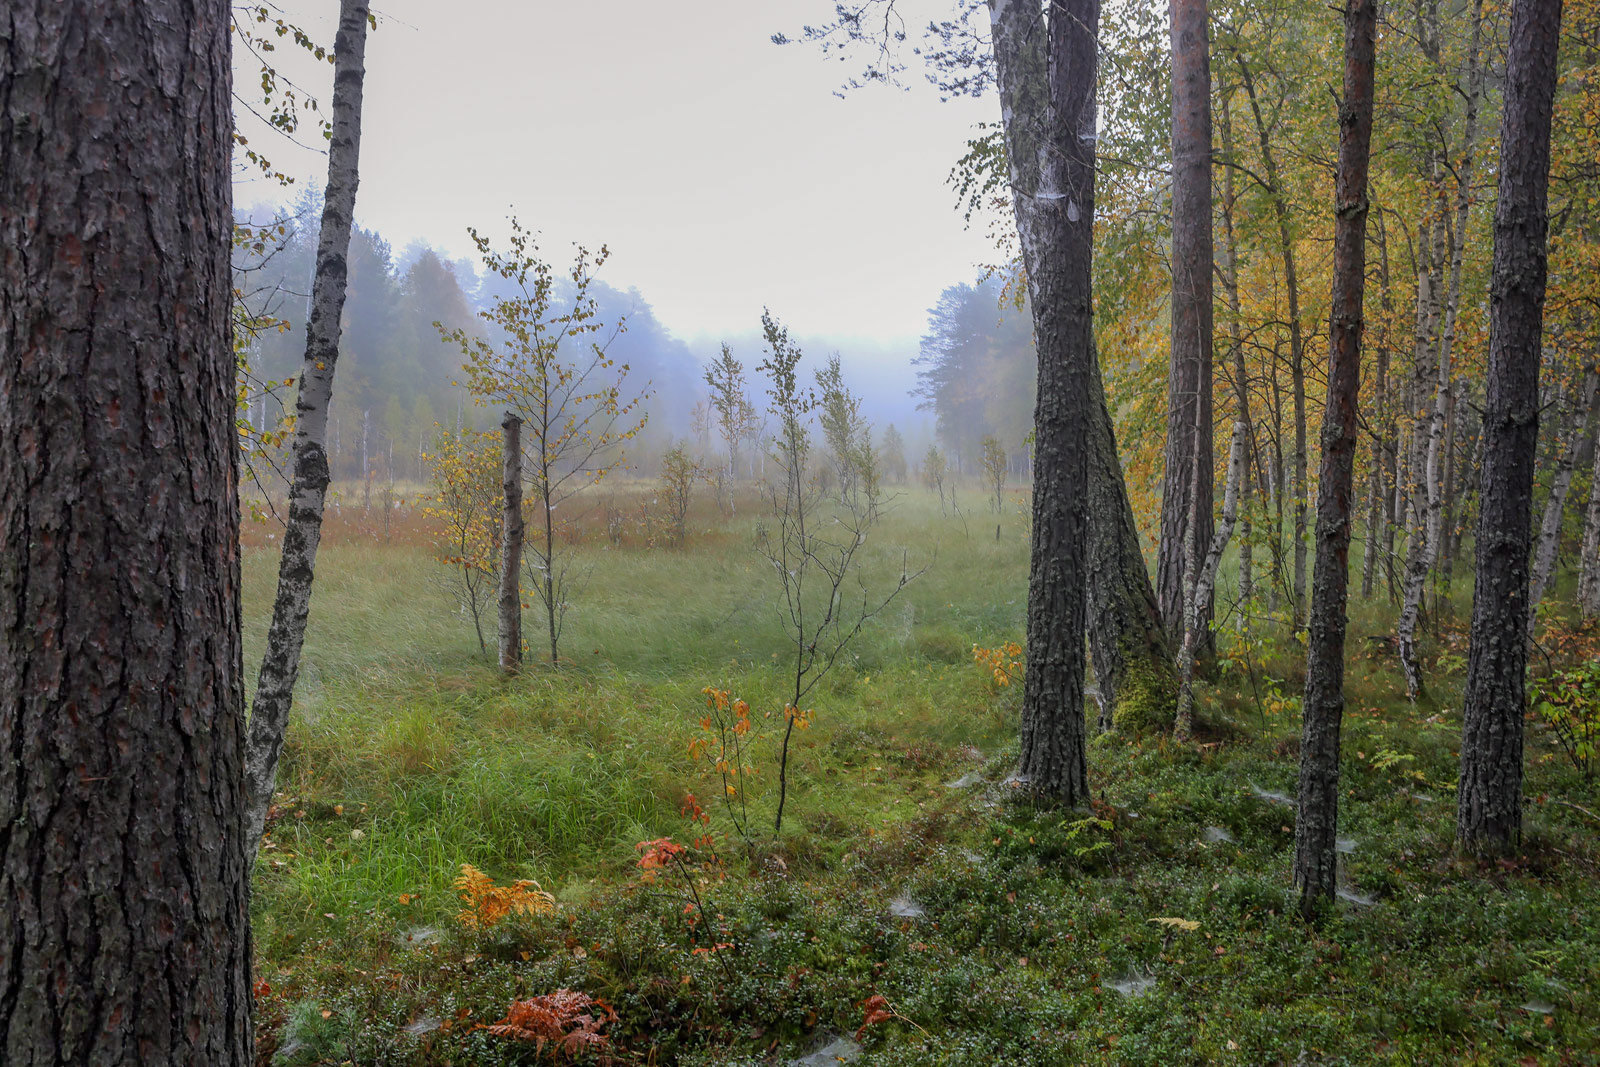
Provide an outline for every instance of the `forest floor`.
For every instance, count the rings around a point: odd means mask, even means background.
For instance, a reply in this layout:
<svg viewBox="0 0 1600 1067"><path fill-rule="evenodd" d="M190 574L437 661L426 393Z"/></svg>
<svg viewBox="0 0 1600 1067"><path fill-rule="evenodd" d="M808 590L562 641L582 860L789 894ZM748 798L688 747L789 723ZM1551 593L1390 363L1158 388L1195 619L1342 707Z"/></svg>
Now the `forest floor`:
<svg viewBox="0 0 1600 1067"><path fill-rule="evenodd" d="M1354 606L1340 801L1345 887L1336 910L1309 926L1289 906L1301 651L1266 619L1247 646L1230 627L1200 695L1207 728L1198 746L1109 733L1091 743L1092 810L1061 813L1021 804L1011 786L1019 694L974 661L973 649L1022 639L1027 535L1018 511L995 517L970 490L961 519L918 490L902 498L873 535L868 581L893 584L903 560L932 566L874 619L809 701L815 723L795 735L783 832L771 833L784 681L790 662L768 563L754 550L755 499L725 521L699 508L681 550L595 536L570 549L587 574L568 618L560 669L535 664L509 681L490 667L416 516L333 515L322 552L297 706L253 898L260 1064L808 1063L935 1064L1600 1064L1600 784L1581 776L1543 730L1529 734L1525 847L1514 859L1483 866L1451 855L1466 600L1447 606L1427 646L1431 700L1412 708L1385 640L1392 616L1386 601ZM728 690L751 705L748 841L738 831L704 742L705 686ZM269 526L246 529L246 657L252 672L262 649L276 567ZM467 864L504 886L531 879L554 897L552 913L497 915L498 904L538 903L531 886L463 899L454 884ZM515 1001L543 997L508 1020L524 1032L577 1035L545 1046L495 1032ZM641 870L641 844L667 838L688 850ZM539 614L525 613L531 649L544 647Z"/></svg>

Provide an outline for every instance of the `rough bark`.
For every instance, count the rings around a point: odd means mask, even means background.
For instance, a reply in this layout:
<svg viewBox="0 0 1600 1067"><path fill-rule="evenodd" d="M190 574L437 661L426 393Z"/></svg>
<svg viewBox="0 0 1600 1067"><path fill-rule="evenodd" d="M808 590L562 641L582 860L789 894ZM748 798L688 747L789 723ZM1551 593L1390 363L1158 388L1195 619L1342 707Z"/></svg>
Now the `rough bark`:
<svg viewBox="0 0 1600 1067"><path fill-rule="evenodd" d="M1235 421L1232 432L1221 519L1203 561L1199 554L1198 523L1191 521L1185 570L1194 575L1194 581L1186 590L1184 608L1185 615L1183 639L1177 659L1178 691L1174 733L1175 741L1186 742L1192 737L1194 704L1193 683L1196 657L1221 560L1236 523L1239 488L1243 476L1246 430L1243 421ZM1203 498L1198 492L1191 497L1197 510Z"/></svg>
<svg viewBox="0 0 1600 1067"><path fill-rule="evenodd" d="M0 1033L0 1062L8 1066L244 1067L252 1061L248 858L243 837L243 707L234 364L230 333L231 143L229 6L219 0L148 0L140 4L13 0L0 7Z"/></svg>
<svg viewBox="0 0 1600 1067"><path fill-rule="evenodd" d="M1206 0L1169 0L1172 64L1172 245L1171 338L1165 459L1156 588L1164 623L1175 640L1183 635L1185 587L1194 581L1184 564L1189 515L1197 516L1201 544L1210 543L1212 530L1213 229L1211 195L1211 163L1210 68ZM1196 486L1203 499L1199 507L1191 507L1190 494Z"/></svg>
<svg viewBox="0 0 1600 1067"><path fill-rule="evenodd" d="M329 170L306 335L306 352L297 391L292 485L272 619L251 710L246 765L249 804L247 840L252 856L264 831L299 669L330 475L325 445L327 418L339 349L340 327L348 273L347 259L357 184L368 4L363 0L341 0L340 24L336 35Z"/></svg>
<svg viewBox="0 0 1600 1067"><path fill-rule="evenodd" d="M1558 551L1563 515L1578 456L1590 431L1588 426L1599 379L1592 367L1585 372L1578 402L1571 405L1570 425L1565 442L1561 444L1549 496L1544 510L1535 552L1528 597L1528 636L1532 639L1537 622L1537 610L1554 571Z"/></svg>
<svg viewBox="0 0 1600 1067"><path fill-rule="evenodd" d="M1143 553L1117 450L1114 428L1097 362L1092 368L1091 414L1087 480L1088 612L1089 642L1104 720L1118 728L1136 731L1171 729L1174 712L1173 658Z"/></svg>
<svg viewBox="0 0 1600 1067"><path fill-rule="evenodd" d="M1021 720L1020 773L1038 794L1069 805L1088 800L1083 678L1086 592L1085 496L1093 352L1091 271L1094 204L1095 86L1099 8L1097 0L1062 0L1042 22L1038 7L1015 0L991 0L989 5L1016 221L1032 301L1039 369L1027 659Z"/></svg>
<svg viewBox="0 0 1600 1067"><path fill-rule="evenodd" d="M522 651L520 575L525 534L522 501L522 469L521 418L507 411L503 420L503 499L501 575L498 597L498 659L501 670L511 675L521 670Z"/></svg>
<svg viewBox="0 0 1600 1067"><path fill-rule="evenodd" d="M1500 138L1501 150L1491 283L1490 333L1471 638L1464 703L1456 834L1458 845L1481 854L1507 850L1520 838L1527 643L1526 636L1533 479L1539 419L1538 383L1547 261L1549 147L1561 0L1513 0Z"/></svg>
<svg viewBox="0 0 1600 1067"><path fill-rule="evenodd" d="M1339 111L1340 141L1336 177L1335 230L1327 393L1322 430L1316 525L1317 548L1309 618L1293 878L1301 894L1301 912L1309 917L1336 892L1339 760L1351 529L1353 518L1353 473L1364 317L1366 222L1369 208L1367 185L1373 115L1376 22L1376 0L1353 0L1346 6L1343 93Z"/></svg>

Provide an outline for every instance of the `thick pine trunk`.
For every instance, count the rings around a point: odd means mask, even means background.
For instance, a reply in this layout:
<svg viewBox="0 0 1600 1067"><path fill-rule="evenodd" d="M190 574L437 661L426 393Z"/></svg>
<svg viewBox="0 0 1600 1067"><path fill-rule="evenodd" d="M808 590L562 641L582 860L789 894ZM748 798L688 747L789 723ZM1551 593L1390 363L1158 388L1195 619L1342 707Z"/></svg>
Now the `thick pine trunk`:
<svg viewBox="0 0 1600 1067"><path fill-rule="evenodd" d="M1456 835L1459 846L1482 854L1508 850L1520 839L1527 644L1526 637L1533 481L1539 418L1538 382L1547 260L1549 146L1561 0L1513 0L1500 139L1501 149L1491 282L1491 336L1483 426L1482 467L1471 638L1464 703Z"/></svg>
<svg viewBox="0 0 1600 1067"><path fill-rule="evenodd" d="M244 1067L252 1062L248 854L242 828L245 810L235 370L230 334L230 10L218 0L149 0L137 5L55 0L9 0L0 11L0 1047L5 1067Z"/></svg>
<svg viewBox="0 0 1600 1067"><path fill-rule="evenodd" d="M348 275L347 258L357 185L365 47L369 11L365 0L342 0L335 50L329 171L306 336L306 351L297 393L292 486L271 625L251 708L246 769L250 808L246 834L252 856L260 841L273 794L277 765L285 737L302 651L330 473L325 446L327 418L339 348L341 319Z"/></svg>
<svg viewBox="0 0 1600 1067"><path fill-rule="evenodd" d="M1088 615L1089 641L1104 719L1119 729L1166 731L1172 725L1174 710L1173 656L1159 612L1117 452L1113 424L1097 362L1093 367L1087 483Z"/></svg>
<svg viewBox="0 0 1600 1067"><path fill-rule="evenodd" d="M1213 226L1212 222L1210 82L1207 0L1169 0L1172 65L1172 243L1171 340L1165 461L1156 587L1164 624L1175 640L1183 635L1185 587L1194 581L1184 564L1189 515L1197 516L1201 544L1210 544L1212 531ZM1189 500L1193 490L1201 495L1199 507Z"/></svg>
<svg viewBox="0 0 1600 1067"><path fill-rule="evenodd" d="M1084 690L1087 447L1091 415L1089 401L1094 361L1091 276L1094 203L1095 83L1099 13L1098 0L1062 0L1042 23L1038 7L1015 0L989 0L1015 215L1033 307L1039 370L1029 605L1019 773L1038 794L1072 805L1088 800Z"/></svg>
<svg viewBox="0 0 1600 1067"><path fill-rule="evenodd" d="M520 671L522 662L521 597L520 579L525 533L522 502L522 467L521 418L507 411L503 421L503 467L502 490L503 506L500 587L498 593L498 659L501 670L511 675Z"/></svg>
<svg viewBox="0 0 1600 1067"><path fill-rule="evenodd" d="M1344 92L1339 111L1340 141L1336 182L1335 231L1327 394L1321 438L1322 452L1316 519L1317 548L1309 620L1293 875L1301 894L1301 913L1310 916L1336 892L1339 760L1351 527L1353 519L1353 473L1364 314L1366 222L1369 208L1367 184L1373 116L1376 21L1376 0L1352 0L1345 8Z"/></svg>

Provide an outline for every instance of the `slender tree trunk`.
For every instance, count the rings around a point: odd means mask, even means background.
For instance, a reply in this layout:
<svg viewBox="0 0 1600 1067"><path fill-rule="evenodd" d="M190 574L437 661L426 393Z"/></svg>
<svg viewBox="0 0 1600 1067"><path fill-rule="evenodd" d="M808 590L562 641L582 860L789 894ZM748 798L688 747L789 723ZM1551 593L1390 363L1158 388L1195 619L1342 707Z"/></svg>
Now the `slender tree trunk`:
<svg viewBox="0 0 1600 1067"><path fill-rule="evenodd" d="M341 317L346 293L348 248L357 186L364 62L368 15L366 0L341 0L340 21L335 43L335 65L328 181L317 254L305 356L297 394L292 488L271 625L251 711L246 766L249 809L246 831L249 854L254 855L263 833L289 717L304 638L330 473L324 445L327 418L339 348Z"/></svg>
<svg viewBox="0 0 1600 1067"><path fill-rule="evenodd" d="M1291 610L1291 629L1297 633L1302 629L1305 609L1308 454L1305 382L1305 345L1301 321L1297 267L1289 207L1250 68L1241 55L1238 60L1242 81L1250 102L1277 224L1288 306L1290 337L1290 365L1295 442L1292 456L1293 470L1294 571Z"/></svg>
<svg viewBox="0 0 1600 1067"><path fill-rule="evenodd" d="M508 411L503 418L503 500L501 573L498 597L498 655L500 668L507 674L520 672L522 659L521 606L520 576L525 534L522 501L522 469L521 418Z"/></svg>
<svg viewBox="0 0 1600 1067"><path fill-rule="evenodd" d="M1526 638L1533 479L1539 420L1538 382L1547 261L1547 199L1551 122L1561 7L1561 0L1513 0L1500 139L1499 196L1495 214L1489 355L1471 640L1464 703L1456 835L1459 846L1482 854L1510 849L1520 837L1527 643Z"/></svg>
<svg viewBox="0 0 1600 1067"><path fill-rule="evenodd" d="M1460 299L1465 247L1469 229L1476 158L1478 121L1483 79L1481 49L1483 0L1473 0L1466 70L1465 107L1461 149L1454 168L1457 184L1454 222L1451 228L1449 280L1440 341L1439 373L1440 389L1436 419L1442 421L1443 487L1438 506L1439 516L1433 520L1436 561L1448 561L1451 500L1454 477L1454 391L1451 381L1453 352Z"/></svg>
<svg viewBox="0 0 1600 1067"><path fill-rule="evenodd" d="M1042 23L1037 8L1011 0L990 0L993 42L1007 143L1015 217L1027 272L1037 340L1039 380L1035 422L1037 443L1028 621L1028 658L1024 684L1019 772L1037 793L1071 805L1088 800L1083 678L1084 668L1086 581L1085 495L1093 353L1091 269L1094 204L1095 85L1099 16L1098 0L1061 0Z"/></svg>
<svg viewBox="0 0 1600 1067"><path fill-rule="evenodd" d="M1553 575L1558 552L1563 515L1578 455L1590 433L1589 426L1598 381L1595 369L1591 367L1585 373L1579 399L1567 414L1570 424L1565 443L1560 448L1550 492L1543 515L1535 553L1528 597L1528 637L1532 639L1537 622L1537 611L1549 582Z"/></svg>
<svg viewBox="0 0 1600 1067"><path fill-rule="evenodd" d="M1156 587L1164 623L1175 640L1183 636L1185 588L1195 579L1184 567L1188 516L1198 517L1200 544L1210 544L1212 528L1213 227L1212 223L1210 81L1207 0L1169 0L1172 64L1172 241L1171 348L1168 387L1167 435ZM1195 485L1203 498L1199 507L1190 506L1189 493Z"/></svg>
<svg viewBox="0 0 1600 1067"><path fill-rule="evenodd" d="M1335 235L1327 394L1321 438L1321 464L1318 487L1315 571L1310 610L1293 870L1302 914L1309 917L1336 893L1340 730L1344 705L1343 684L1353 492L1353 472L1364 316L1366 222L1369 208L1367 187L1373 114L1376 23L1376 0L1350 0L1345 9L1345 59L1343 95L1339 110L1340 142L1336 180Z"/></svg>
<svg viewBox="0 0 1600 1067"><path fill-rule="evenodd" d="M1586 622L1600 617L1600 446L1594 449L1594 463L1591 475L1590 492L1580 551L1580 569L1577 598L1580 615Z"/></svg>
<svg viewBox="0 0 1600 1067"><path fill-rule="evenodd" d="M1238 258L1234 219L1236 196L1233 166L1224 167L1223 224L1224 230L1222 279L1229 317L1227 324L1236 409L1236 420L1243 425L1246 441L1254 440L1254 428L1250 412L1248 380L1241 329L1242 316L1238 282ZM1248 630L1250 613L1248 606L1253 594L1253 576L1252 527L1250 511L1252 497L1247 455L1241 472L1239 508L1240 541L1238 553L1239 588L1243 625ZM1221 119L1219 126L1223 153L1231 163L1233 154L1231 119L1228 95L1224 94L1221 100Z"/></svg>
<svg viewBox="0 0 1600 1067"><path fill-rule="evenodd" d="M0 986L0 1062L9 1067L246 1067L252 1062L249 899L250 858L244 837L243 741L236 368L230 333L230 8L217 0L150 0L136 5L57 0L9 0L0 11Z"/></svg>
<svg viewBox="0 0 1600 1067"><path fill-rule="evenodd" d="M1397 627L1397 646L1406 681L1408 698L1415 702L1425 691L1416 642L1424 592L1437 542L1433 537L1440 490L1437 478L1438 433L1442 431L1442 420L1435 420L1436 404L1423 398L1437 398L1439 388L1438 339L1444 259L1446 251L1443 205L1436 209L1431 220L1419 225L1419 249L1423 261L1418 274L1417 323L1411 391L1413 416L1409 470L1411 507L1401 615Z"/></svg>
<svg viewBox="0 0 1600 1067"><path fill-rule="evenodd" d="M1193 684L1196 654L1202 639L1201 630L1207 613L1206 608L1213 595L1218 568L1237 520L1237 503L1245 452L1246 430L1243 421L1235 421L1232 433L1221 523L1216 531L1202 563L1198 551L1198 523L1190 522L1189 549L1186 570L1195 576L1186 593L1184 634L1177 661L1179 687L1174 734L1175 740L1186 743L1192 736L1194 707ZM1199 507L1202 497L1198 492L1192 498L1195 509Z"/></svg>

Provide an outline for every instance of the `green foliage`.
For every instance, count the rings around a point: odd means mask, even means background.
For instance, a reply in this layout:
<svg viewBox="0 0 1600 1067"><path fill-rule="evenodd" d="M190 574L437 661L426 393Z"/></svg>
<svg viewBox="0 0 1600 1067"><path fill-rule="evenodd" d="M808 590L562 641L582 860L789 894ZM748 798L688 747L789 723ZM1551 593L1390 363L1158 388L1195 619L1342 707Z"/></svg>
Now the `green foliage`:
<svg viewBox="0 0 1600 1067"><path fill-rule="evenodd" d="M1593 777L1597 766L1596 753L1600 738L1600 661L1589 661L1530 681L1530 702L1536 715L1548 727L1575 768L1588 777Z"/></svg>

